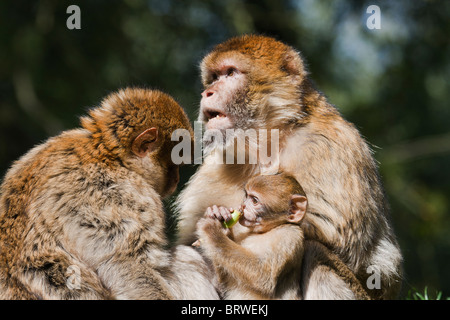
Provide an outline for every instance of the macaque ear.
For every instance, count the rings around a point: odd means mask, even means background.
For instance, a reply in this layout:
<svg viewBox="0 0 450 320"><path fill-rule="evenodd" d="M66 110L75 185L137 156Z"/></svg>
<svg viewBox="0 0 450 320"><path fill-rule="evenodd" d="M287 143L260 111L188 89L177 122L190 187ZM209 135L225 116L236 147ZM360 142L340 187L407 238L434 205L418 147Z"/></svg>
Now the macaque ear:
<svg viewBox="0 0 450 320"><path fill-rule="evenodd" d="M153 151L156 147L156 142L158 138L158 129L153 127L154 128L147 129L143 132L137 137L135 139L132 144L131 149L134 154L139 157L145 157L149 152Z"/></svg>
<svg viewBox="0 0 450 320"><path fill-rule="evenodd" d="M298 52L297 53L294 49L290 49L284 54L283 61L283 69L287 71L290 75L294 75L296 76L303 75L304 71L304 68L302 60Z"/></svg>
<svg viewBox="0 0 450 320"><path fill-rule="evenodd" d="M302 221L306 212L307 206L307 198L304 196L296 194L295 194L291 196L291 204L290 213L288 216L288 221L292 223L298 223Z"/></svg>

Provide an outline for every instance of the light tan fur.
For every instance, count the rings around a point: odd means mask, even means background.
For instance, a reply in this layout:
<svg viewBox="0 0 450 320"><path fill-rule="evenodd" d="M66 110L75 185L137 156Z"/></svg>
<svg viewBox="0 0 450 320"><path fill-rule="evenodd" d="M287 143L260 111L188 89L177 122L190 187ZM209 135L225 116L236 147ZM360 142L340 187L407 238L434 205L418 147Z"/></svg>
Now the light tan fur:
<svg viewBox="0 0 450 320"><path fill-rule="evenodd" d="M303 227L306 239L316 240L324 244L344 262L364 285L370 275L367 271L368 266L375 266L381 271L381 288L370 290L370 297L380 299L395 298L399 292L402 274L402 256L390 223L389 210L376 164L370 148L353 124L343 119L339 113L313 85L309 78L300 54L292 48L272 38L251 35L233 38L219 45L204 58L201 65L202 77L205 88L202 99L199 119L205 123L207 128L215 123L218 128L263 128L280 130L280 170L293 173L307 192L310 206ZM209 160L215 155L209 155L176 201L180 216L180 243L189 243L194 239L196 221L201 218L208 207L215 204L230 207L238 206L244 194L242 190L245 181L259 173L259 165L218 165ZM327 298L327 292L334 298L339 297L339 287L319 281L315 278L304 278L310 282L302 286L309 289L304 295L308 298ZM231 67L240 70L236 79L243 87L228 86L229 79L224 72ZM220 123L208 117L210 107L226 115ZM342 287L342 299L348 298L347 290ZM222 97L221 91L229 92Z"/></svg>
<svg viewBox="0 0 450 320"><path fill-rule="evenodd" d="M245 187L246 196L240 207L241 216L239 223L230 230L222 227L219 221L229 219L228 211L223 208L215 207L208 209L206 216L197 223L197 234L200 240L200 246L204 255L212 264L218 278L219 287L223 298L228 299L301 299L300 281L301 269L304 247L304 236L300 225L306 212L307 202L304 191L297 181L291 175L283 174L256 176L248 181ZM240 226L242 231L235 234L234 230Z"/></svg>
<svg viewBox="0 0 450 320"><path fill-rule="evenodd" d="M273 175L261 175L251 178L245 186L246 197L240 208L241 215L239 224L230 229L223 228L218 222L229 219L231 209L215 207L208 208L206 216L197 223L198 242L204 255L211 263L216 273L221 294L224 299L303 299L302 292L306 292L308 300L311 290L301 284L326 281L337 289L337 294L328 296L329 299L345 296L346 299L358 299L367 300L371 298L354 274L339 258L323 245L310 239L305 243L303 231L301 225L305 217L308 202L303 189L293 176L285 173ZM327 297L319 288L316 292L318 298ZM306 267L302 269L304 256L308 257Z"/></svg>
<svg viewBox="0 0 450 320"><path fill-rule="evenodd" d="M239 238L232 240L223 233L221 223L217 220L206 218L199 220L198 235L201 240L201 246L206 257L211 260L217 275L222 298L231 300L242 299L284 299L289 300L301 298L300 281L303 250L303 234L299 226L293 225L282 225L262 234L249 232L245 234L241 233Z"/></svg>
<svg viewBox="0 0 450 320"><path fill-rule="evenodd" d="M88 116L81 118L82 128L67 131L34 148L15 163L6 175L1 186L0 209L0 299L148 299L217 298L208 270L200 255L191 248L182 246L168 251L162 199L173 191L178 181L178 168L170 162L171 132L179 127L191 131L188 118L180 106L170 96L158 91L128 88L110 95L102 101L101 106L91 110ZM137 136L150 128L157 128L158 136L156 141L148 141L138 146L145 156L138 156L132 152ZM70 287L67 282L71 280L70 270L79 270L79 287Z"/></svg>

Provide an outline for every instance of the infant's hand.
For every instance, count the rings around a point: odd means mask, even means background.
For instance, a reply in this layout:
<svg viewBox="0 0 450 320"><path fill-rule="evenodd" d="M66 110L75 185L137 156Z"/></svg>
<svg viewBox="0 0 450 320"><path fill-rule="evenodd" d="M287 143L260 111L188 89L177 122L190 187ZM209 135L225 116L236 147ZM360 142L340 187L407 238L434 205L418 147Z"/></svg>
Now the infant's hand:
<svg viewBox="0 0 450 320"><path fill-rule="evenodd" d="M209 207L207 208L205 216L214 219L216 219L222 222L223 221L228 221L232 219L232 215L230 214L235 210L232 208L227 208L223 206L219 206L213 205L215 206Z"/></svg>
<svg viewBox="0 0 450 320"><path fill-rule="evenodd" d="M220 223L217 219L203 218L197 222L197 235L201 242L204 241L210 241L215 238L220 237L220 234L223 234L221 222Z"/></svg>

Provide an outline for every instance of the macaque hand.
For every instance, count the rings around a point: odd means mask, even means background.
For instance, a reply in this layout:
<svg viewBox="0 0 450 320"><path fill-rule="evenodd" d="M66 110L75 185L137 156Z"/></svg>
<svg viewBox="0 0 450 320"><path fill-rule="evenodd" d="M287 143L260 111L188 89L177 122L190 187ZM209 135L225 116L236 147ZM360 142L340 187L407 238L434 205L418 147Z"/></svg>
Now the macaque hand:
<svg viewBox="0 0 450 320"><path fill-rule="evenodd" d="M217 219L213 218L214 219L208 218L201 218L197 223L197 234L200 240L200 244L206 241L210 242L216 240L220 241L224 234L226 236L230 231L223 227L222 223Z"/></svg>
<svg viewBox="0 0 450 320"><path fill-rule="evenodd" d="M207 208L205 216L209 218L216 219L222 222L223 221L230 221L232 218L232 213L234 210L233 208L229 208L222 206L213 205L213 206Z"/></svg>

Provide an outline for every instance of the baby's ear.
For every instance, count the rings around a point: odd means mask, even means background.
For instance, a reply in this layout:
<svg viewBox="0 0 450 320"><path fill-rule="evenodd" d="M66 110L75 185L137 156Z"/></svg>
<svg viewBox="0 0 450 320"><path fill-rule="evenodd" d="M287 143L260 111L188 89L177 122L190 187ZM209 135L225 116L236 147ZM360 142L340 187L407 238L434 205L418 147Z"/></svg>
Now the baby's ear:
<svg viewBox="0 0 450 320"><path fill-rule="evenodd" d="M290 213L288 216L288 221L294 223L300 223L303 219L305 215L307 207L307 199L306 197L302 195L295 194L291 196L291 200Z"/></svg>

